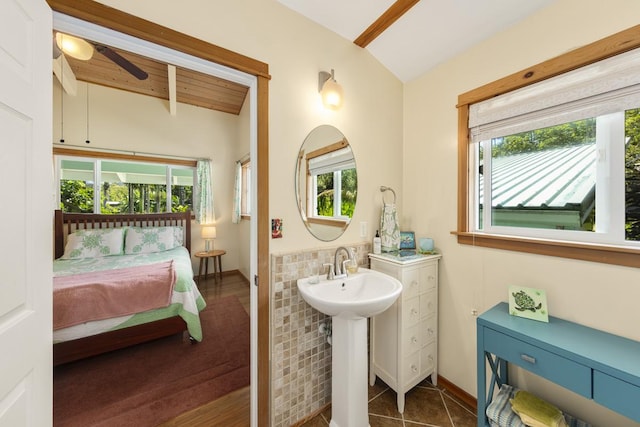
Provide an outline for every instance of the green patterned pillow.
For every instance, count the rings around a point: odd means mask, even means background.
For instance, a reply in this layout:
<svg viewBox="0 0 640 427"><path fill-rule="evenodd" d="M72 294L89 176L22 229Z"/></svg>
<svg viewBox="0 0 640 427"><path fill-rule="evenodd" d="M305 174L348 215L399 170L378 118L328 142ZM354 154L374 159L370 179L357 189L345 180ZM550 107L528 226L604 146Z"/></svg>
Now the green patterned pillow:
<svg viewBox="0 0 640 427"><path fill-rule="evenodd" d="M123 254L123 246L124 232L122 228L114 228L112 229L78 230L68 236L63 256L60 258L67 259L99 257Z"/></svg>
<svg viewBox="0 0 640 427"><path fill-rule="evenodd" d="M169 250L182 245L182 227L168 227L152 227L148 228L132 227L127 228L124 253L126 254L134 254L159 252Z"/></svg>

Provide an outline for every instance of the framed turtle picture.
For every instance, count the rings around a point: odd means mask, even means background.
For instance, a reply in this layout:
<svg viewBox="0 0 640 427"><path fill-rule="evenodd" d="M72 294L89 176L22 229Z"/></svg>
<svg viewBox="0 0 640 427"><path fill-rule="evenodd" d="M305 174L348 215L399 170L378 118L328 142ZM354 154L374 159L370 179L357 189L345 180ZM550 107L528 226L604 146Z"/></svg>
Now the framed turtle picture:
<svg viewBox="0 0 640 427"><path fill-rule="evenodd" d="M545 291L540 289L530 288L518 286L509 286L509 314L516 316L544 322L548 322L548 309L546 295Z"/></svg>

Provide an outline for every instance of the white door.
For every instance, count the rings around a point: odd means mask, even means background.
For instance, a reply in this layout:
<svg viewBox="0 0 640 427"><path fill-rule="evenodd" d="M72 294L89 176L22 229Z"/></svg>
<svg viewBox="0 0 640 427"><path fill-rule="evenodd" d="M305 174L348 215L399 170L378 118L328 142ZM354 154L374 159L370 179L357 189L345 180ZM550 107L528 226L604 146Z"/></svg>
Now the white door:
<svg viewBox="0 0 640 427"><path fill-rule="evenodd" d="M0 198L2 205L0 231L0 426L48 426L52 424L52 350L51 339L52 247L53 185L51 148L52 134L52 12L44 0L0 0Z"/></svg>

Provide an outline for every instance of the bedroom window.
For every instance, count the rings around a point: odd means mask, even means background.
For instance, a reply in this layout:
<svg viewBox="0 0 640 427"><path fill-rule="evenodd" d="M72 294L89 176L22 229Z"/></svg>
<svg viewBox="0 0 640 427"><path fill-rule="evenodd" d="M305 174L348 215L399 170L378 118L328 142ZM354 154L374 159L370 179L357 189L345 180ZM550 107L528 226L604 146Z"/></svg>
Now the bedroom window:
<svg viewBox="0 0 640 427"><path fill-rule="evenodd" d="M60 209L66 212L99 213L106 214L131 213L180 212L193 209L194 167L150 162L141 162L125 160L116 160L101 158L83 158L64 156L56 156L57 174L59 178L58 197Z"/></svg>
<svg viewBox="0 0 640 427"><path fill-rule="evenodd" d="M557 58L459 96L459 166L459 192L458 243L640 267L640 48L602 59L602 47L597 42L574 54ZM528 85L525 81L535 75L537 82ZM536 72L555 76L547 79L537 76ZM593 58L590 64L584 66L585 57ZM620 38L626 40L630 37L623 32ZM515 88L504 93L505 87Z"/></svg>

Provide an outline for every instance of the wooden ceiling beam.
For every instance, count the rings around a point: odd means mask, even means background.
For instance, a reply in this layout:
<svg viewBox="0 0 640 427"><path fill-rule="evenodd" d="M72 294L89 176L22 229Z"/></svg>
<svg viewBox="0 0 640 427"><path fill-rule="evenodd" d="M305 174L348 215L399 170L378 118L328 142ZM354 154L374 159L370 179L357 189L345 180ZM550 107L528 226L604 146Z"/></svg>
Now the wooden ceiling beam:
<svg viewBox="0 0 640 427"><path fill-rule="evenodd" d="M364 48L374 40L419 1L420 0L398 0L393 4L353 42L355 44L363 48Z"/></svg>

